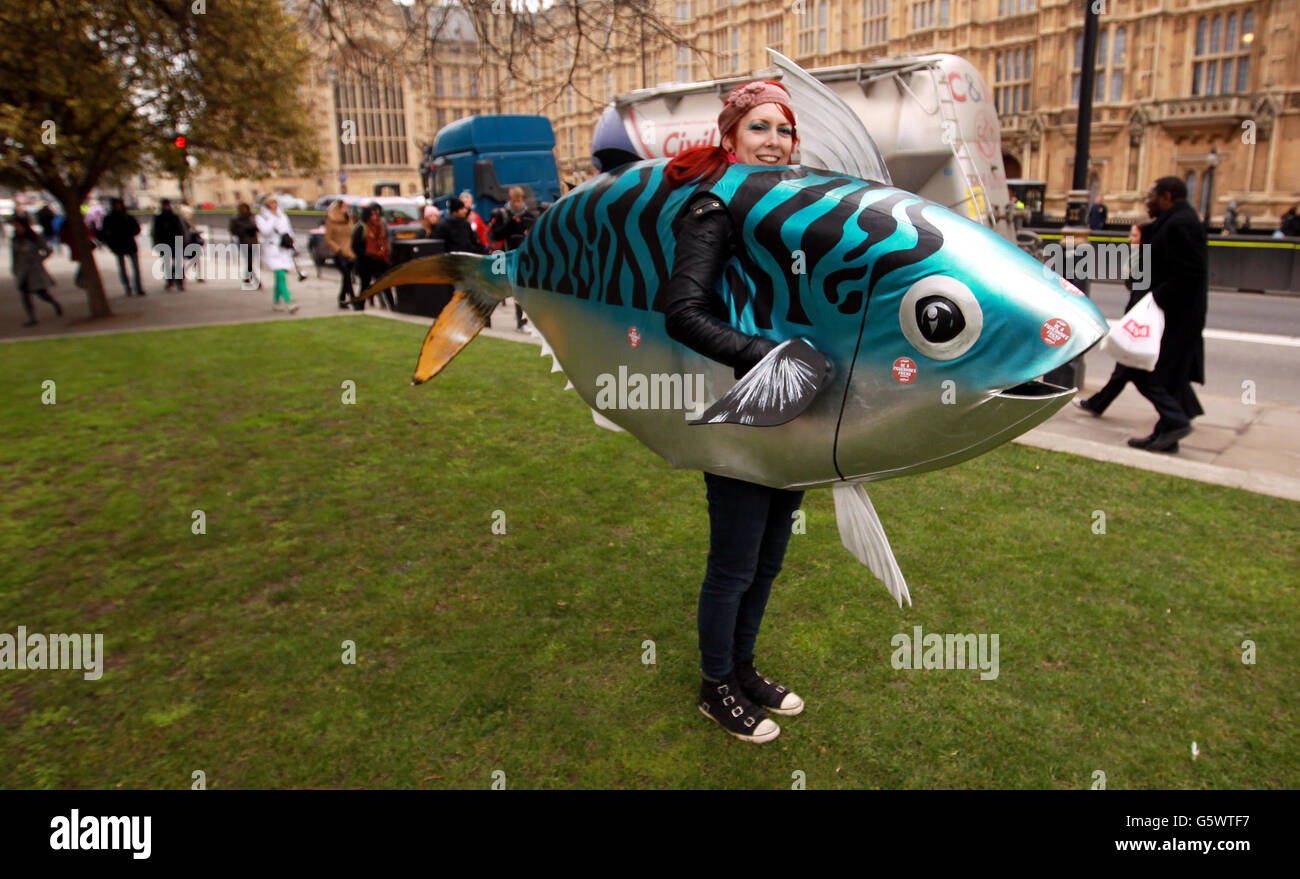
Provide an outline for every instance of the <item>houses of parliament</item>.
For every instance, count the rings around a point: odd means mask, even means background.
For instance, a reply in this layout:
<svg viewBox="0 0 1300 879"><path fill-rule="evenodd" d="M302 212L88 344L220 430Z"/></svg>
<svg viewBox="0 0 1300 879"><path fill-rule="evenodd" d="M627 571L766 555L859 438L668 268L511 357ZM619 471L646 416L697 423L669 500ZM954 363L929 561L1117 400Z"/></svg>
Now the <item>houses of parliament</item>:
<svg viewBox="0 0 1300 879"><path fill-rule="evenodd" d="M369 193L377 183L395 184L403 196L420 193L419 160L442 126L462 116L486 113L538 113L553 121L561 180L574 184L593 175L589 145L597 117L611 99L636 89L714 79L744 79L767 69L765 47L779 50L807 69L942 52L960 54L981 70L993 93L1001 125L1005 176L1045 181L1048 214L1062 215L1072 180L1084 25L1084 0L676 0L652 0L653 8L684 46L659 35L607 33L579 42L567 36L531 53L510 77L486 61L467 13L453 5L438 24L436 60L359 73L320 50L309 76L307 105L319 116L322 164L314 173L242 181L197 173L192 201L229 205L266 191L284 191L311 200L329 192ZM1140 216L1147 188L1157 177L1175 175L1188 181L1190 200L1202 215L1220 223L1228 203L1235 202L1257 228L1275 228L1280 215L1300 200L1300 161L1287 160L1284 145L1300 139L1300 0L1090 0L1100 7L1088 188L1118 216ZM340 138L343 120L353 121L353 137Z"/></svg>

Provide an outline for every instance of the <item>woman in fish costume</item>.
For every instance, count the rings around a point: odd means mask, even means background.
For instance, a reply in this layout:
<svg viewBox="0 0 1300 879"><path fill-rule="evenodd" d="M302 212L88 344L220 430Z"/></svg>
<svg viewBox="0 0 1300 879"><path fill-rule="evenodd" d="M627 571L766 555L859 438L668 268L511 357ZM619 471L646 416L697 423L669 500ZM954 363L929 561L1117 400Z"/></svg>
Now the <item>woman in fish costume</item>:
<svg viewBox="0 0 1300 879"><path fill-rule="evenodd" d="M697 613L702 679L698 708L735 737L762 743L779 736L779 726L764 714L798 715L805 706L800 696L766 678L754 668L754 647L773 582L781 568L792 529L792 518L802 502L803 492L781 489L704 471L710 526L710 547ZM788 93L778 82L762 81L739 86L729 94L717 120L722 146L688 149L669 162L663 174L671 185L701 184L681 211L674 227L678 243L665 297L668 336L705 356L734 368L739 380L778 344L759 335L741 332L715 315L726 313L726 305L713 289L736 246L735 228L721 200L706 188L731 164L788 165L797 140L794 114Z"/></svg>
<svg viewBox="0 0 1300 879"><path fill-rule="evenodd" d="M986 227L896 186L862 122L840 98L788 59L769 50L783 83L751 83L731 94L719 120L724 146L668 160L629 161L579 185L541 215L520 247L507 253L438 255L398 266L362 295L405 284L452 284L458 291L429 332L416 363L414 384L433 378L484 328L497 304L514 295L542 338L542 347L604 428L628 432L675 467L704 471L710 511L711 549L700 599L701 709L735 735L750 741L768 741L780 732L765 712L798 712L803 702L752 669L752 647L803 489L832 487L841 541L881 580L900 607L911 595L863 484L950 466L991 450L1048 419L1077 392L1039 380L1099 342L1109 328L1103 316L1078 289ZM817 124L798 138L801 166L788 165L795 140L792 103Z"/></svg>

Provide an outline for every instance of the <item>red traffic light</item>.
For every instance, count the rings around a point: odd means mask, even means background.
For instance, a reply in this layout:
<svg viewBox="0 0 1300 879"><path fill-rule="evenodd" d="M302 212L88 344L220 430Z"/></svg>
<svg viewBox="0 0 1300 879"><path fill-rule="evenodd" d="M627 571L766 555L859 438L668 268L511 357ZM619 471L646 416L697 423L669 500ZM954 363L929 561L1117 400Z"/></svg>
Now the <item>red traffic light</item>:
<svg viewBox="0 0 1300 879"><path fill-rule="evenodd" d="M177 136L173 142L175 147L179 149L184 149L187 144L187 139L183 136Z"/></svg>

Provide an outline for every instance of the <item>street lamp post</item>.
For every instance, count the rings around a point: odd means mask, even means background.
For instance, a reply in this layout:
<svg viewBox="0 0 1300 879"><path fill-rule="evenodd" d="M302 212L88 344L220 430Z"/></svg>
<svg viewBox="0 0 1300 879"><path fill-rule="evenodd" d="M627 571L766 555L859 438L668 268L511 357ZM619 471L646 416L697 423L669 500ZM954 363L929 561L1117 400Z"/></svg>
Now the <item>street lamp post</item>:
<svg viewBox="0 0 1300 879"><path fill-rule="evenodd" d="M1087 228L1088 190L1088 175L1090 164L1090 137L1095 85L1095 68L1099 21L1096 0L1082 0L1085 7L1085 21L1083 38L1080 81L1072 187L1069 193L1066 222L1067 231Z"/></svg>
<svg viewBox="0 0 1300 879"><path fill-rule="evenodd" d="M1065 226L1062 231L1062 248L1073 251L1090 247L1088 222L1091 118L1094 99L1100 0L1081 0L1084 5L1084 27L1076 131L1076 142L1071 189L1068 194ZM1045 381L1065 387L1082 388L1085 374L1084 358L1079 357L1044 376ZM1071 278L1084 295L1090 295L1090 278ZM1065 265L1093 265L1093 260L1082 261L1076 258Z"/></svg>

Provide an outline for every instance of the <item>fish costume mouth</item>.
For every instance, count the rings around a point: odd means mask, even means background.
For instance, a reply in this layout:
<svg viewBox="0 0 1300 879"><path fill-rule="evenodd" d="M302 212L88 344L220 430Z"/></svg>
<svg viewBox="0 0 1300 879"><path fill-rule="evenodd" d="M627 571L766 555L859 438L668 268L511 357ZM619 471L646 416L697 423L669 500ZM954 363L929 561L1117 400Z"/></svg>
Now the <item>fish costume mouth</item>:
<svg viewBox="0 0 1300 879"><path fill-rule="evenodd" d="M673 187L663 177L664 159L630 162L580 184L542 213L519 248L508 253L437 255L396 266L353 301L406 284L447 284L457 290L423 341L411 383L420 385L440 373L486 324L495 307L512 295L526 312L555 371L562 371L601 427L627 432L675 467L701 470L779 488L832 487L842 543L883 582L900 607L911 595L863 484L950 466L997 447L1048 419L1078 391L1042 379L1101 341L1109 326L1082 292L987 228L893 185L883 159L856 114L833 92L781 54L768 50L797 109L817 123L800 130L803 166L730 164L714 181ZM739 244L715 286L732 327L779 343L738 382L731 369L685 347L667 335L663 294L676 252L675 221L693 195L707 191L729 211ZM616 374L620 391L607 393Z"/></svg>

